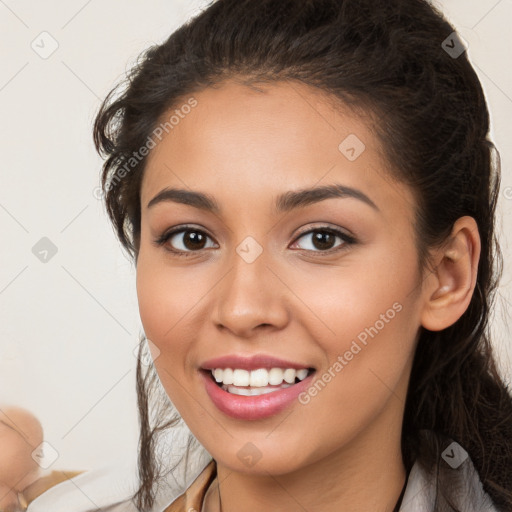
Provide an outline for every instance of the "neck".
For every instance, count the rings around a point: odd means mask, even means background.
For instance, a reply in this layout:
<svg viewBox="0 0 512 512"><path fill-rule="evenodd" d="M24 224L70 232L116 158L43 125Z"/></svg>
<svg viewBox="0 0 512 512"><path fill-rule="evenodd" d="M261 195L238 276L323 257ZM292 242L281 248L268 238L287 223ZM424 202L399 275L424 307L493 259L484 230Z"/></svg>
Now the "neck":
<svg viewBox="0 0 512 512"><path fill-rule="evenodd" d="M256 475L235 472L217 462L217 479L208 491L204 501L204 511L209 512L233 512L241 510L245 512L259 512L269 510L276 512L302 512L306 510L313 512L366 512L370 510L377 512L393 512L405 482L406 474L401 453L401 422L396 422L398 405L386 407L380 417L375 420L367 430L361 432L340 450L295 471L279 475Z"/></svg>

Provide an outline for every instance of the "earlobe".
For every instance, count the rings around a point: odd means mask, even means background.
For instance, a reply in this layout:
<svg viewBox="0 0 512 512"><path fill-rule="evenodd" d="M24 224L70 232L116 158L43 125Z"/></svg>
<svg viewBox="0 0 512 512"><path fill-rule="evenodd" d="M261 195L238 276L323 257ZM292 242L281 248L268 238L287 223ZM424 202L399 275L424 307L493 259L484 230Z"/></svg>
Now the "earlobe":
<svg viewBox="0 0 512 512"><path fill-rule="evenodd" d="M475 288L476 282L481 243L476 222L472 217L464 216L457 220L453 228L448 242L436 251L434 259L436 264L432 272L425 281L424 290L424 305L421 317L422 327L432 331L438 331L453 325L462 315L468 307Z"/></svg>

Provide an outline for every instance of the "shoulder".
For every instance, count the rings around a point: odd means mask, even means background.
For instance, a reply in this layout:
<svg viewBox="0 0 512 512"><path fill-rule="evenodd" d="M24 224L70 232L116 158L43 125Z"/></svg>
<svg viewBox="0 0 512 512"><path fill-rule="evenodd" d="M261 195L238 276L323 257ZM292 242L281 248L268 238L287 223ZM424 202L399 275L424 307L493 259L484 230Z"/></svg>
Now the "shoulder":
<svg viewBox="0 0 512 512"><path fill-rule="evenodd" d="M187 512L193 510L200 512L206 492L216 477L216 464L213 459L201 472L188 488L162 512Z"/></svg>
<svg viewBox="0 0 512 512"><path fill-rule="evenodd" d="M23 491L22 495L25 502L25 506L31 503L39 496L53 487L84 472L82 471L52 471L52 472L39 478Z"/></svg>
<svg viewBox="0 0 512 512"><path fill-rule="evenodd" d="M459 510L466 512L499 512L489 495L485 491L477 471L469 455L463 447L448 437L441 434L425 430L422 434L422 439L434 450L432 462L428 465L418 459L414 464L411 470L401 506L400 512L415 512L419 510L445 512Z"/></svg>
<svg viewBox="0 0 512 512"><path fill-rule="evenodd" d="M52 479L44 482L27 500L28 505L27 512L70 512L95 512L99 510L106 512L139 512L132 498L138 489L139 483L137 462L133 460L124 460L102 468L90 471L74 472L54 471ZM204 449L188 451L181 457L179 463L171 469L156 488L156 500L152 512L164 512L169 505L174 503L203 472L212 460L210 455Z"/></svg>
<svg viewBox="0 0 512 512"><path fill-rule="evenodd" d="M135 487L137 481L135 472L126 467L111 466L96 470L76 472L56 471L52 472L52 478L42 482L38 489L29 496L24 492L28 505L27 512L45 512L49 510L56 512L73 510L75 512L87 512L108 507L126 499ZM104 510L111 510L109 507Z"/></svg>

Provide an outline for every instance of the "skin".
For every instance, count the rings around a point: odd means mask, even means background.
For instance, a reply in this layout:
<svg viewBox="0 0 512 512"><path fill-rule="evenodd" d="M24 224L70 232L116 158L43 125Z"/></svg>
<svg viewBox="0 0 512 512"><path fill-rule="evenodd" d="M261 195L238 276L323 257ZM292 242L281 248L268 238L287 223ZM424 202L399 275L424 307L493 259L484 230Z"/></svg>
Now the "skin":
<svg viewBox="0 0 512 512"><path fill-rule="evenodd" d="M406 478L400 450L400 435L407 388L419 327L438 331L454 323L467 308L475 285L480 244L475 221L467 216L458 220L448 243L432 252L433 271L419 269L412 222L415 203L411 189L387 176L388 165L367 116L357 115L306 85L281 82L255 89L230 81L193 95L199 104L157 144L150 154L141 187L141 237L137 263L137 289L141 318L146 336L155 344L155 365L165 390L195 436L216 460L219 485L211 485L203 506L207 512L262 511L392 511ZM217 409L207 395L198 370L204 360L228 354L270 354L316 368L318 377L327 372L364 329L372 326L397 302L402 308L306 406L297 401L277 415L262 420L246 421L231 418ZM337 183L361 190L374 202L378 210L355 198L332 198L286 213L276 214L273 209L274 197L287 191ZM218 215L168 200L147 208L148 202L165 187L179 187L212 194L222 209ZM329 255L305 232L327 226L350 232L357 242ZM188 242L181 232L159 247L152 241L172 227L188 223L208 236L203 246ZM350 134L355 134L367 147L355 161L349 161L337 147ZM235 248L250 235L264 251L250 264L240 257ZM255 445L261 457L257 463L248 467L236 454L248 443ZM174 255L165 248L188 251L189 258ZM336 236L328 247L343 246L344 241Z"/></svg>
<svg viewBox="0 0 512 512"><path fill-rule="evenodd" d="M21 492L39 478L41 469L31 455L34 449L43 442L43 429L38 419L30 412L20 407L3 405L0 409L0 510L16 510L18 503L17 493Z"/></svg>

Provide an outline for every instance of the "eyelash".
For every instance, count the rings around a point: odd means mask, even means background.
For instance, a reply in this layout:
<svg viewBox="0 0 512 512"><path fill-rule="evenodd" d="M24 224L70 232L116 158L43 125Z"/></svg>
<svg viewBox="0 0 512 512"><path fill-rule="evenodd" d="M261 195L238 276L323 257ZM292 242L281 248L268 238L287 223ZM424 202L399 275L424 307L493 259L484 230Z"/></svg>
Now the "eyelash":
<svg viewBox="0 0 512 512"><path fill-rule="evenodd" d="M298 249L305 251L317 253L321 256L328 256L341 251L346 250L358 241L354 237L334 228L326 226L321 226L309 230L299 234L295 240L294 243L301 238L306 235L317 232L326 232L338 237L341 238L344 243L330 249L323 251L319 250L313 251L306 249ZM205 232L192 226L188 226L180 226L164 233L155 239L154 242L158 247L164 246L171 237L179 233L183 233L188 231L193 232L200 233L211 239ZM202 249L195 251L185 251L173 249L169 247L165 247L165 250L179 257L190 257L195 253L199 253Z"/></svg>

